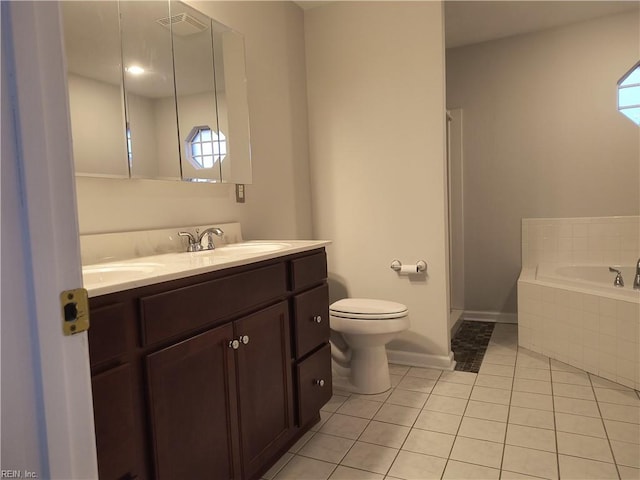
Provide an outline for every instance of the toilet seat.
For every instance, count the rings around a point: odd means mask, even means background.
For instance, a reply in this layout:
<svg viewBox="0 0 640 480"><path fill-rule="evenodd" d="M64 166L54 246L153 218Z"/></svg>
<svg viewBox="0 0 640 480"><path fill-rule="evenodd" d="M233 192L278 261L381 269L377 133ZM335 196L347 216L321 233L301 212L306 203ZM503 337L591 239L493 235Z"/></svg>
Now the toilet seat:
<svg viewBox="0 0 640 480"><path fill-rule="evenodd" d="M402 304L394 302L374 299L356 298L348 298L334 302L330 307L330 314L336 317L352 319L373 320L380 320L400 318L404 317L408 315L408 310L406 306Z"/></svg>

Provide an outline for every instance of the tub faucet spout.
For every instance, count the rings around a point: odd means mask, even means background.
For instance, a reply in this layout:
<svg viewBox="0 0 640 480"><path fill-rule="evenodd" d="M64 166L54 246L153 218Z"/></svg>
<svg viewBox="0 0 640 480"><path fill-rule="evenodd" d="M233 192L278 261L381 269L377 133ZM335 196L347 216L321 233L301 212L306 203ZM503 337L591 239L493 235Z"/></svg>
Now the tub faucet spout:
<svg viewBox="0 0 640 480"><path fill-rule="evenodd" d="M637 290L640 290L640 258L637 263L636 269L636 273L634 279L633 288Z"/></svg>

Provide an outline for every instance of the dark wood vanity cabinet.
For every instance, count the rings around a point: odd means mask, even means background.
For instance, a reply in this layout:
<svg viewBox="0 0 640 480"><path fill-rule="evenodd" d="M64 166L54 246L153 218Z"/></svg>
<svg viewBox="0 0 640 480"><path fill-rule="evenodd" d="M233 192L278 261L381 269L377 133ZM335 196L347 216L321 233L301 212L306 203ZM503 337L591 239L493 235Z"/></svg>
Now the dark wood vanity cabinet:
<svg viewBox="0 0 640 480"><path fill-rule="evenodd" d="M323 249L98 297L91 299L91 326L89 337L100 479L154 478L159 479L257 479L305 432L319 419L319 410L331 397L331 375L326 258Z"/></svg>

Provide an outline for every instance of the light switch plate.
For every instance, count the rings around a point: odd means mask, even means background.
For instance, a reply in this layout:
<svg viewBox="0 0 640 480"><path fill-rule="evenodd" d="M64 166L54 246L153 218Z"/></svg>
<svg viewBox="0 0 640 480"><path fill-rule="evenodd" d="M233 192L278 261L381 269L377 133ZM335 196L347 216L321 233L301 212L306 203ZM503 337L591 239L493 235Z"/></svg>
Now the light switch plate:
<svg viewBox="0 0 640 480"><path fill-rule="evenodd" d="M236 202L239 203L245 203L245 185L243 184L237 184L235 185L236 189Z"/></svg>

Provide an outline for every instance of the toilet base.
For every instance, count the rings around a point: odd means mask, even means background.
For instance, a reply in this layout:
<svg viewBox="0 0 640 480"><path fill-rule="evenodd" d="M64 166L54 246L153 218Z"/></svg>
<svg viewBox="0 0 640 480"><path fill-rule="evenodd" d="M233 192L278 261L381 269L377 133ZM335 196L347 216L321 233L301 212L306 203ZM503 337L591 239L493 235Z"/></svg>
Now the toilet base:
<svg viewBox="0 0 640 480"><path fill-rule="evenodd" d="M349 369L338 368L334 368L334 376L333 385L337 388L354 393L365 394L376 394L385 392L391 388L391 384L387 357L384 345L371 347L352 349L352 354ZM348 377L339 373L348 373Z"/></svg>

